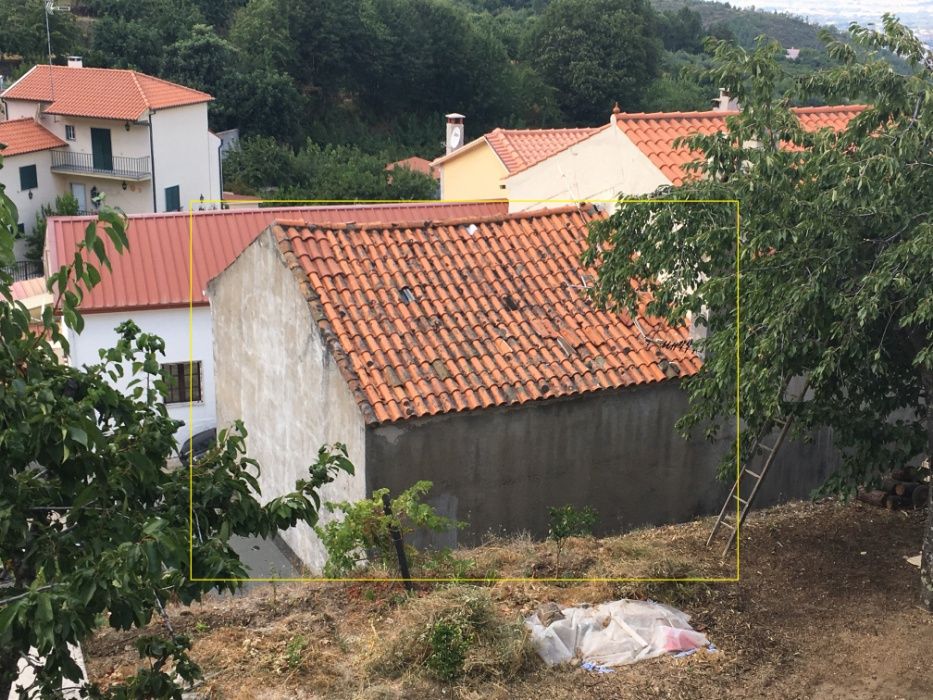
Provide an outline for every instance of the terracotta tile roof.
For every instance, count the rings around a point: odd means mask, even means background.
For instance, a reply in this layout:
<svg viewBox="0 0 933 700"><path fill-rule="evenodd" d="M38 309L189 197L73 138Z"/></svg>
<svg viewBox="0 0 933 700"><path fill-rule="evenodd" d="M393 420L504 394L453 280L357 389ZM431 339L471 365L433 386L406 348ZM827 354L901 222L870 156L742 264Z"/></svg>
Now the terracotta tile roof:
<svg viewBox="0 0 933 700"><path fill-rule="evenodd" d="M51 114L125 120L137 120L147 111L211 101L212 97L208 94L131 70L37 65L0 95L4 99L35 101L49 103L45 111Z"/></svg>
<svg viewBox="0 0 933 700"><path fill-rule="evenodd" d="M674 148L674 142L678 137L700 134L706 135L726 130L725 117L738 112L708 111L702 112L644 113L616 114L616 124L629 138L662 172L675 185L683 184L685 174L683 166L695 159L697 154L684 147ZM797 108L793 109L804 127L809 130L816 130L827 127L843 129L851 119L864 109L864 105Z"/></svg>
<svg viewBox="0 0 933 700"><path fill-rule="evenodd" d="M203 294L207 282L221 271L261 232L277 218L296 217L318 223L337 223L378 221L386 224L417 219L424 220L468 216L486 216L507 212L507 201L479 203L446 203L376 204L264 208L194 212L191 221L193 233L193 304L206 305L208 300ZM87 313L154 308L186 307L189 301L189 213L162 213L129 216L130 251L115 256L108 240L107 247L112 263L112 271L100 268L101 283L85 296L80 309ZM50 270L72 260L77 246L93 217L53 217L49 219L46 251Z"/></svg>
<svg viewBox="0 0 933 700"><path fill-rule="evenodd" d="M67 145L64 141L40 125L30 118L0 122L0 156L7 157L54 148Z"/></svg>
<svg viewBox="0 0 933 700"><path fill-rule="evenodd" d="M586 128L536 129L520 129L510 130L498 128L489 133L484 137L503 163L511 176L591 136L606 127Z"/></svg>
<svg viewBox="0 0 933 700"><path fill-rule="evenodd" d="M433 169L430 161L424 158L416 156L412 156L407 158L392 162L387 164L385 170L390 171L398 167L406 168L410 170L433 176Z"/></svg>
<svg viewBox="0 0 933 700"><path fill-rule="evenodd" d="M687 328L672 329L656 319L641 318L645 333L679 344L670 349L647 343L629 317L597 310L582 297L581 286L587 279L580 263L588 222L595 216L574 207L565 208L445 222L349 227L322 226L296 221L279 221L272 229L281 251L300 284L327 343L369 423L379 423L444 413L563 397L654 382L695 373L701 364L695 354L685 347Z"/></svg>

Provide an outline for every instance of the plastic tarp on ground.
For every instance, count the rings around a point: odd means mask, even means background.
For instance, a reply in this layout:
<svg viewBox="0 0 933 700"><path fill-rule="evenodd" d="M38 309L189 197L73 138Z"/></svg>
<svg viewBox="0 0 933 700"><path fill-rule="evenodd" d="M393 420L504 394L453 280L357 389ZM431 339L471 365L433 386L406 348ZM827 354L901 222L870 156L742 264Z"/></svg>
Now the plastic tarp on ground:
<svg viewBox="0 0 933 700"><path fill-rule="evenodd" d="M569 662L574 658L602 666L623 665L666 654L693 650L709 645L706 635L692 629L689 623L690 616L672 607L649 601L620 600L589 607L570 607L561 610L562 616L546 625L542 624L537 612L525 620L530 629L533 646L547 665Z"/></svg>

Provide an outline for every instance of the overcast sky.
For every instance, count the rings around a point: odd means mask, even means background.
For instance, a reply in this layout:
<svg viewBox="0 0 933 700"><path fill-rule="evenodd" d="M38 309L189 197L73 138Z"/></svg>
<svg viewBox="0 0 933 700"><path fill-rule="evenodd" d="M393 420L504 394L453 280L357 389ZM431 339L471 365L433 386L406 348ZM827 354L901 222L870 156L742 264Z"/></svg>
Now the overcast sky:
<svg viewBox="0 0 933 700"><path fill-rule="evenodd" d="M754 6L759 9L783 11L800 16L821 24L831 24L845 29L852 20L863 24L874 22L880 26L881 15L886 12L894 14L921 36L927 44L933 46L933 0L833 0L829 2L792 0L728 0L731 5L738 7L749 7Z"/></svg>

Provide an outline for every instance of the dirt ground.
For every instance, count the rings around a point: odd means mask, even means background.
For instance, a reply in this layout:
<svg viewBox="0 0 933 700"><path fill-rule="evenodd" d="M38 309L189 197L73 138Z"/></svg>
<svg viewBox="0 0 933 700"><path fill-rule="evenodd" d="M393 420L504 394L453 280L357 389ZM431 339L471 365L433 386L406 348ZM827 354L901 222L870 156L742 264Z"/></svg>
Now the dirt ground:
<svg viewBox="0 0 933 700"><path fill-rule="evenodd" d="M397 584L311 583L261 586L235 598L215 596L190 608L170 608L172 623L195 638L192 654L207 676L197 692L209 698L338 698L368 700L399 698L640 698L716 698L933 699L933 617L917 606L918 569L904 561L919 551L923 514L827 500L817 503L794 503L751 515L743 531L741 581L730 583L643 583L497 582L486 587L504 617L516 619L547 600L562 604L597 603L624 597L653 598L688 611L720 651L681 658L663 657L599 674L566 665L547 669L535 658L512 676L441 684L414 667L398 678L381 677L368 663L394 629L403 624L409 599ZM455 553L471 562L467 576L547 576L572 574L591 576L731 576L730 562L718 561L719 548L705 548L710 518L688 524L640 530L621 537L571 541L556 566L553 544L520 538L492 541L483 547ZM84 648L91 677L106 684L134 671L133 635L104 629ZM415 595L428 596L433 586L425 583Z"/></svg>

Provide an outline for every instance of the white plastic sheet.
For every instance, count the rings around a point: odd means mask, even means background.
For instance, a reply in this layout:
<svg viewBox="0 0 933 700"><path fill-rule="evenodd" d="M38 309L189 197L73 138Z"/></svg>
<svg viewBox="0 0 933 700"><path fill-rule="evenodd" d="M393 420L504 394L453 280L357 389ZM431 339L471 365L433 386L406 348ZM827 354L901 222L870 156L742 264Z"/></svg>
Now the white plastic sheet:
<svg viewBox="0 0 933 700"><path fill-rule="evenodd" d="M533 645L546 664L551 665L568 662L573 658L603 666L623 665L665 654L692 650L709 645L706 635L692 629L689 624L690 616L672 607L649 601L620 600L589 607L573 607L562 609L563 617L545 627L535 614L526 619Z"/></svg>

